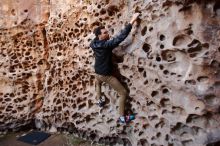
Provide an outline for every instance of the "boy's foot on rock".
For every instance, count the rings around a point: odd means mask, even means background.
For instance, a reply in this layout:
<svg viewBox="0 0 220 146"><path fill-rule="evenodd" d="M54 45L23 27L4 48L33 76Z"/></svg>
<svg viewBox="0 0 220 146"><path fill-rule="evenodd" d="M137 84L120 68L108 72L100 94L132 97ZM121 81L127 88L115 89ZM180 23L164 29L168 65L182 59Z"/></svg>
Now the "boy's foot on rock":
<svg viewBox="0 0 220 146"><path fill-rule="evenodd" d="M128 116L123 116L119 117L118 122L122 124L126 124L135 119L135 115L126 115Z"/></svg>
<svg viewBox="0 0 220 146"><path fill-rule="evenodd" d="M102 97L100 97L97 104L100 108L104 107L105 103L105 99Z"/></svg>

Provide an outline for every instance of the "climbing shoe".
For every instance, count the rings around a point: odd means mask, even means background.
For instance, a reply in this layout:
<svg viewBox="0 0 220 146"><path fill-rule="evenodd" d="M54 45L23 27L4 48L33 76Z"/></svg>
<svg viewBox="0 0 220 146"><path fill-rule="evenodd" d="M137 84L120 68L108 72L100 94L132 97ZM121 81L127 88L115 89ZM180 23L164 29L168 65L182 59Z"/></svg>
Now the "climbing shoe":
<svg viewBox="0 0 220 146"><path fill-rule="evenodd" d="M105 98L104 97L100 97L97 104L100 108L104 107L105 103Z"/></svg>
<svg viewBox="0 0 220 146"><path fill-rule="evenodd" d="M136 118L135 117L134 115L128 115L126 116L120 116L118 120L119 123L124 124L128 123Z"/></svg>

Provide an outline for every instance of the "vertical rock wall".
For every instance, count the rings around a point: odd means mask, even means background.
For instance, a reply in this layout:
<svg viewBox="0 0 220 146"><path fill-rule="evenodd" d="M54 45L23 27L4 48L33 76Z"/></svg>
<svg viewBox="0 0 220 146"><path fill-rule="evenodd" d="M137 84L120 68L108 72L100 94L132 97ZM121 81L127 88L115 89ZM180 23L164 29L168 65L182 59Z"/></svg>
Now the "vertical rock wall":
<svg viewBox="0 0 220 146"><path fill-rule="evenodd" d="M78 0L73 1L69 0L61 1L57 0L45 1L32 0L28 1L19 0L15 2L7 0L0 2L1 19L0 24L0 103L0 131L4 132L11 129L17 129L35 119L36 127L53 132L57 130L65 130L76 133L81 137L109 144L120 143L126 145L156 145L190 145L200 146L220 140L219 112L220 98L220 44L220 6L218 0L207 1L153 0L121 1L109 0L102 1ZM112 35L116 34L131 17L134 12L141 12L141 18L128 37L114 52L114 61L119 71L120 79L129 91L128 106L132 112L137 113L136 118L129 126L121 126L116 123L118 116L117 110L118 106L118 94L105 83L102 89L104 94L108 100L108 104L101 111L95 104L95 90L94 86L95 80L93 67L94 63L94 56L89 44L94 37L91 31L99 24L105 25Z"/></svg>

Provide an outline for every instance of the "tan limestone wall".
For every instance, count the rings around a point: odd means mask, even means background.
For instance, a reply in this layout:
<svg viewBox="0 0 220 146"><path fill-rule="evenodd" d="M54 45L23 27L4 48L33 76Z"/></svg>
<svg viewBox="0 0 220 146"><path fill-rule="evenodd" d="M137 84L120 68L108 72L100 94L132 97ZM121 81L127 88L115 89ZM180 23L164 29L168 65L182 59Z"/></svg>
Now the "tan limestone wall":
<svg viewBox="0 0 220 146"><path fill-rule="evenodd" d="M65 130L76 133L80 136L91 140L108 144L119 143L123 145L175 145L192 145L196 146L218 141L220 136L219 121L220 88L219 84L220 74L219 70L220 64L220 7L218 1L211 1L149 0L125 1L107 0L103 1L79 0L50 0L12 1L0 1L1 14L0 27L0 103L0 129L2 133L8 130L15 130L29 123L34 119L37 128L53 132ZM118 76L129 91L128 106L131 112L137 113L136 118L129 126L121 126L116 123L118 116L117 110L118 106L117 94L107 84L103 84L103 91L109 103L101 110L95 105L94 70L94 58L92 50L89 46L90 41L94 38L92 31L97 25L102 24L109 29L111 34L115 35L130 18L134 12L141 12L140 22L133 29L128 38L115 51L114 62L118 69Z"/></svg>

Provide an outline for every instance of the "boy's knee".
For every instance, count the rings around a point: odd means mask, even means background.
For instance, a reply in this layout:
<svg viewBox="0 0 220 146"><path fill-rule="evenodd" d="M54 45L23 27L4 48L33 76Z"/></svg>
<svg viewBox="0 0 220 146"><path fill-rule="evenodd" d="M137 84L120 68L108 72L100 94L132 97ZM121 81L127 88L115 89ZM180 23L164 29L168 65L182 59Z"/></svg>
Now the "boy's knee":
<svg viewBox="0 0 220 146"><path fill-rule="evenodd" d="M128 94L127 90L125 89L124 89L120 91L121 96L126 97Z"/></svg>

